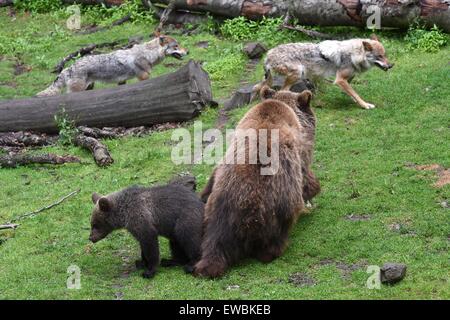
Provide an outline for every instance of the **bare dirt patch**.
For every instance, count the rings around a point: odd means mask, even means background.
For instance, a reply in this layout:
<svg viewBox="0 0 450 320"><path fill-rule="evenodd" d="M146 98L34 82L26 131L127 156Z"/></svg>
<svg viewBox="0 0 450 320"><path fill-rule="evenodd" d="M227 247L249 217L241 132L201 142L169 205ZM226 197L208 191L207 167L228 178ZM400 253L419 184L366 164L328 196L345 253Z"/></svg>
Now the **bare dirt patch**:
<svg viewBox="0 0 450 320"><path fill-rule="evenodd" d="M288 282L298 287L306 287L313 286L316 284L316 280L314 279L310 276L305 273L299 272L290 275L288 279Z"/></svg>
<svg viewBox="0 0 450 320"><path fill-rule="evenodd" d="M423 171L432 171L436 172L437 180L433 185L433 186L437 188L441 188L445 186L446 185L450 184L450 169L447 169L442 166L438 164L432 164L420 165L408 164L407 167L412 168L416 170Z"/></svg>

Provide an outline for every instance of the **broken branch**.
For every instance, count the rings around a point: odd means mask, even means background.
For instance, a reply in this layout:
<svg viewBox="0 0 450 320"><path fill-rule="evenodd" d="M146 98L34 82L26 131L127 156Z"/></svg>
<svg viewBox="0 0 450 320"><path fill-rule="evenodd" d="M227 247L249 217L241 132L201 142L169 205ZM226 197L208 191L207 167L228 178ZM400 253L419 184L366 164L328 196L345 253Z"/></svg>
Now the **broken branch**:
<svg viewBox="0 0 450 320"><path fill-rule="evenodd" d="M91 152L97 165L102 166L108 166L114 162L106 146L104 145L96 139L92 137L85 136L84 134L80 134L75 137L74 141L75 145L79 146L88 150Z"/></svg>
<svg viewBox="0 0 450 320"><path fill-rule="evenodd" d="M29 217L34 216L42 212L50 209L60 204L69 198L74 196L78 194L81 190L82 189L78 189L68 194L57 201L51 204L34 211L27 213L21 215L16 218L13 219L7 223L6 222L7 225Z"/></svg>
<svg viewBox="0 0 450 320"><path fill-rule="evenodd" d="M0 225L0 230L11 229L15 229L20 225L18 224L6 224L4 225Z"/></svg>

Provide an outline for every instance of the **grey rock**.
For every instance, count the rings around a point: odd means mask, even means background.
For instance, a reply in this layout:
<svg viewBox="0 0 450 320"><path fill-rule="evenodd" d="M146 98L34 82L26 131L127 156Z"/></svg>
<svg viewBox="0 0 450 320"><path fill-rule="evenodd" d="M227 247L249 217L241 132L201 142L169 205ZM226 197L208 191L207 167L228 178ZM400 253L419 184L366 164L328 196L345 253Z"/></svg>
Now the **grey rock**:
<svg viewBox="0 0 450 320"><path fill-rule="evenodd" d="M397 263L386 263L382 266L381 271L381 282L383 283L392 284L396 283L400 281L405 277L406 273L407 267L405 264Z"/></svg>
<svg viewBox="0 0 450 320"><path fill-rule="evenodd" d="M244 49L244 53L251 59L254 59L261 58L264 53L267 52L267 48L262 44L258 42L250 42L245 45L243 51Z"/></svg>

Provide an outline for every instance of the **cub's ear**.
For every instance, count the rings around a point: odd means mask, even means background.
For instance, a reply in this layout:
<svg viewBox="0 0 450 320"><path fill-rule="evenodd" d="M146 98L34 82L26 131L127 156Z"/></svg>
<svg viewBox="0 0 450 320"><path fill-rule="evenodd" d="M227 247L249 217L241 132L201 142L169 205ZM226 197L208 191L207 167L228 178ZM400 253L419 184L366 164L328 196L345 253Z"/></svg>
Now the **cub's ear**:
<svg viewBox="0 0 450 320"><path fill-rule="evenodd" d="M374 49L373 48L372 45L368 42L367 41L363 41L363 46L365 50L365 51L370 52Z"/></svg>
<svg viewBox="0 0 450 320"><path fill-rule="evenodd" d="M375 41L379 42L379 38L374 34L372 34L370 39Z"/></svg>
<svg viewBox="0 0 450 320"><path fill-rule="evenodd" d="M92 195L92 201L95 205L98 201L102 196L94 192Z"/></svg>
<svg viewBox="0 0 450 320"><path fill-rule="evenodd" d="M261 88L260 92L260 96L262 100L265 100L273 98L274 94L275 96L276 91L272 89L267 85L265 85Z"/></svg>
<svg viewBox="0 0 450 320"><path fill-rule="evenodd" d="M99 207L101 211L107 212L111 210L112 208L112 204L110 200L109 199L105 197L101 197L98 201Z"/></svg>
<svg viewBox="0 0 450 320"><path fill-rule="evenodd" d="M297 100L301 108L302 107L309 107L313 96L312 92L308 90L304 90L302 93L298 94Z"/></svg>

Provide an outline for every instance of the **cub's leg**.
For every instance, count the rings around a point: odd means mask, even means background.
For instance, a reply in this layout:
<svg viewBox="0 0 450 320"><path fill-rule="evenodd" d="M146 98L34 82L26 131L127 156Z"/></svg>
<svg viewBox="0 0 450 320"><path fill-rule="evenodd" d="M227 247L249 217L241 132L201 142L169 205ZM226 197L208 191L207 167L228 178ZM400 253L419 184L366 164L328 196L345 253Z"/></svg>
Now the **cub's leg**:
<svg viewBox="0 0 450 320"><path fill-rule="evenodd" d="M320 193L321 189L319 180L317 179L315 175L311 170L312 169L309 169L305 171L307 172L303 172L303 178L304 182L303 187L303 198L305 202L310 200Z"/></svg>
<svg viewBox="0 0 450 320"><path fill-rule="evenodd" d="M86 81L82 79L70 79L67 83L67 93L76 92L85 91L88 86L88 82L87 84Z"/></svg>
<svg viewBox="0 0 450 320"><path fill-rule="evenodd" d="M269 245L268 245L263 248L259 249L255 257L258 260L264 263L269 263L281 256L284 252L287 246L287 236L283 236L278 239L272 239L272 240Z"/></svg>
<svg viewBox="0 0 450 320"><path fill-rule="evenodd" d="M170 259L162 259L160 265L163 267L168 267L184 265L188 263L189 259L185 252L183 248L178 242L174 240L170 240L169 244L172 256L172 258Z"/></svg>
<svg viewBox="0 0 450 320"><path fill-rule="evenodd" d="M95 89L94 88L95 83L93 82L91 82L87 85L86 90L86 91L91 90Z"/></svg>
<svg viewBox="0 0 450 320"><path fill-rule="evenodd" d="M147 228L146 232L141 234L136 234L135 237L140 242L142 260L142 264L137 263L137 267L142 266L144 270L143 277L146 278L150 278L154 276L156 272L156 269L159 263L159 250L158 235L156 231L152 228Z"/></svg>

